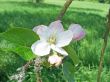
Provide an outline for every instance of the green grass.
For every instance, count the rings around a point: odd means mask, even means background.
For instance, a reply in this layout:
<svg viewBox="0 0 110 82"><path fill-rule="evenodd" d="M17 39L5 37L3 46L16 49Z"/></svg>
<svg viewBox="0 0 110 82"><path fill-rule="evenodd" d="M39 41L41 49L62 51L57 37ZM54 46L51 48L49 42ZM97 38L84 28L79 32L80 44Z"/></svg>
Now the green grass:
<svg viewBox="0 0 110 82"><path fill-rule="evenodd" d="M71 9L78 12L84 12L90 14L88 13L98 14L102 16L106 16L107 12L108 12L109 4L104 4L91 2L83 1L73 1L73 2L70 6L71 8L69 9ZM57 5L63 6L65 2L65 0L61 0L57 1L53 0L45 0L45 4L46 3Z"/></svg>
<svg viewBox="0 0 110 82"><path fill-rule="evenodd" d="M81 67L81 73L83 74L80 74L80 71L76 71L76 77L75 75L77 82L95 82L96 80L97 71L96 69L98 64L99 62L100 52L103 41L102 42L103 35L105 31L106 25L106 17L108 10L108 4L104 4L88 2L78 1L73 1L73 2L65 15L62 21L65 29L69 29L68 28L71 23L77 23L82 25L86 32L86 36L83 40L74 43L75 49L81 61L81 64L85 66L83 67ZM17 3L15 0L12 2L11 0L9 1L5 0L7 1L2 0L4 1L0 1L0 32L3 32L7 30L7 29L19 27L24 28L28 28L32 29L35 26L41 24L47 25L51 22L54 21L62 7L64 3L64 1L62 0L57 1L53 0L45 0L44 3L37 4L33 4L33 3L17 1ZM0 61L3 63L0 63L0 69L6 68L5 69L8 71L7 69L8 67L4 65L8 65L6 64L13 66L15 65L15 69L16 68L20 66L16 66L16 63L12 63L11 65L11 61L17 62L19 58L18 56L17 59L13 60L14 57L15 59L15 54L13 54L10 52L5 53L7 52L0 51ZM108 44L105 56L104 65L104 71L107 71L103 73L102 78L104 78L102 82L105 82L105 79L110 77L106 72L110 72L106 70L106 69L110 67L110 59L109 61L110 53L110 43L108 43ZM95 66L96 68L92 69L89 69L89 65L90 67ZM9 61L5 61L9 58L11 59ZM6 54L8 53L12 55L10 55ZM93 75L93 77L91 76L88 75ZM20 59L20 60L24 61L21 59Z"/></svg>

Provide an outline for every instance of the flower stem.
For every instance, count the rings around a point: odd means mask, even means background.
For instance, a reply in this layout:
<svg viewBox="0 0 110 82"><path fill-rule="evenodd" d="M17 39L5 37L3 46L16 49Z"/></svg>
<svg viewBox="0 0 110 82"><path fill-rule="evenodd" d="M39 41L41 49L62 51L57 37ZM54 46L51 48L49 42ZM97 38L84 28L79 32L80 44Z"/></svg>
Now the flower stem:
<svg viewBox="0 0 110 82"><path fill-rule="evenodd" d="M57 20L61 20L66 12L68 8L72 2L74 0L67 0L65 4L64 5L64 6L60 12L57 18L55 19Z"/></svg>
<svg viewBox="0 0 110 82"><path fill-rule="evenodd" d="M25 72L28 68L30 64L31 65L33 62L33 61L32 59L31 61L27 62L24 66Z"/></svg>
<svg viewBox="0 0 110 82"><path fill-rule="evenodd" d="M41 76L39 71L38 73L37 71L37 78L36 82L42 82Z"/></svg>
<svg viewBox="0 0 110 82"><path fill-rule="evenodd" d="M100 60L98 72L97 78L97 82L101 82L101 74L103 66L102 67L103 63L105 50L107 46L107 43L110 30L110 8L109 11L107 18L108 16L108 19L106 31L103 39L104 39L103 48L102 46L101 53Z"/></svg>
<svg viewBox="0 0 110 82"><path fill-rule="evenodd" d="M42 59L39 57L38 56L35 60L34 68L36 73L36 82L42 82L41 75L41 67Z"/></svg>

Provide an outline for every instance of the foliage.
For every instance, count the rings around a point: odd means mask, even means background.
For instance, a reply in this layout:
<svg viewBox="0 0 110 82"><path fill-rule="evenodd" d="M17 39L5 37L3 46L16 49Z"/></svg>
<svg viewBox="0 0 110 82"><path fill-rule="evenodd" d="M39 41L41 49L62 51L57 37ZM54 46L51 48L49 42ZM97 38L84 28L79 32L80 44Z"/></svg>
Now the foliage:
<svg viewBox="0 0 110 82"><path fill-rule="evenodd" d="M2 82L6 82L6 81L8 78L7 74L8 75L10 75L14 73L18 67L19 67L25 64L25 61L18 55L12 52L6 51L4 51L0 50L0 81ZM18 63L18 61L19 61L19 62Z"/></svg>
<svg viewBox="0 0 110 82"><path fill-rule="evenodd" d="M42 76L42 81L45 82L66 82L63 76L63 74L61 69L62 69L61 65L59 68L54 68L56 67L49 68L43 67L41 71L41 76L42 74L41 78ZM36 75L33 69L33 65L32 67L31 65L27 71L25 79L23 82L36 82L36 78L35 75Z"/></svg>
<svg viewBox="0 0 110 82"><path fill-rule="evenodd" d="M74 69L75 69L73 65L72 64L68 62L64 62L63 67L63 72L65 79L67 79L68 82L74 82L74 71L75 73Z"/></svg>
<svg viewBox="0 0 110 82"><path fill-rule="evenodd" d="M75 51L74 52L74 48L72 44L70 44L70 45L65 47L64 49L68 52L69 56L73 62L76 67L79 63L79 59Z"/></svg>
<svg viewBox="0 0 110 82"><path fill-rule="evenodd" d="M13 43L18 44L24 46L30 47L32 44L33 43L40 38L35 34L37 33L34 33L31 29L21 28L13 28L11 29L10 29L5 32L1 34L1 37Z"/></svg>
<svg viewBox="0 0 110 82"><path fill-rule="evenodd" d="M30 47L32 44L33 43L38 40L39 37L35 34L32 30L24 28L13 28L9 30L3 33L2 32L0 36L2 36L0 37L7 40L11 42L12 43L14 44L11 44L11 47L10 44L5 42L5 44L4 46L2 42L1 45L1 49L5 50L3 49L7 50L6 49L10 51L12 51L18 54L23 58L26 60L33 60L31 59L35 58L35 56L32 52L30 48Z"/></svg>

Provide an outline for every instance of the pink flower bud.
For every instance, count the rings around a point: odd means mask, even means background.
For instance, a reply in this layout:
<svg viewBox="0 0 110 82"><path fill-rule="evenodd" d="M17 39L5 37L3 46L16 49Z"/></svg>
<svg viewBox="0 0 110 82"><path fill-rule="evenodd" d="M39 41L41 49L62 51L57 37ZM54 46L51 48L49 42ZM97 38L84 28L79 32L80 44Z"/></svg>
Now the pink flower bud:
<svg viewBox="0 0 110 82"><path fill-rule="evenodd" d="M60 65L62 61L62 57L60 57L57 55L51 55L53 56L49 56L48 61L49 63L56 66L56 67Z"/></svg>
<svg viewBox="0 0 110 82"><path fill-rule="evenodd" d="M69 30L71 30L73 34L73 40L80 40L85 36L85 32L83 28L78 24L71 24L69 28Z"/></svg>

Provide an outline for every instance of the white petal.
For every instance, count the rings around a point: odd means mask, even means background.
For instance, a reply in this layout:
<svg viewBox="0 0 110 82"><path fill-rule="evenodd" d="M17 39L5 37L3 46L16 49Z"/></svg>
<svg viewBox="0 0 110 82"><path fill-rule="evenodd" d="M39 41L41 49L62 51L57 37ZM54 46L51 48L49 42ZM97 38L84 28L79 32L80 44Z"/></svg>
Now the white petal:
<svg viewBox="0 0 110 82"><path fill-rule="evenodd" d="M60 32L64 31L63 25L62 25L60 20L59 20L52 22L49 26L50 29L55 32Z"/></svg>
<svg viewBox="0 0 110 82"><path fill-rule="evenodd" d="M72 32L69 30L62 32L57 35L57 39L56 46L61 47L67 46L71 41L73 36Z"/></svg>
<svg viewBox="0 0 110 82"><path fill-rule="evenodd" d="M55 51L61 54L62 55L67 56L68 54L65 50L54 45L51 45L51 48Z"/></svg>
<svg viewBox="0 0 110 82"><path fill-rule="evenodd" d="M48 27L44 25L38 25L40 26L35 26L33 29L33 31L37 33L37 34L41 34L46 30L47 30Z"/></svg>
<svg viewBox="0 0 110 82"><path fill-rule="evenodd" d="M47 41L51 35L51 33L49 29L46 30L40 34L39 35L41 41L43 41L47 42Z"/></svg>
<svg viewBox="0 0 110 82"><path fill-rule="evenodd" d="M85 35L85 32L83 28L78 24L71 24L69 28L72 32L73 34L73 40L78 40L82 39Z"/></svg>
<svg viewBox="0 0 110 82"><path fill-rule="evenodd" d="M33 30L35 32L39 35L41 41L45 41L46 42L51 34L49 31L48 27L43 25L41 25L34 27Z"/></svg>
<svg viewBox="0 0 110 82"><path fill-rule="evenodd" d="M44 56L49 54L50 52L50 47L48 43L40 41L38 41L34 43L31 47L32 50L34 54L38 55L39 56Z"/></svg>

